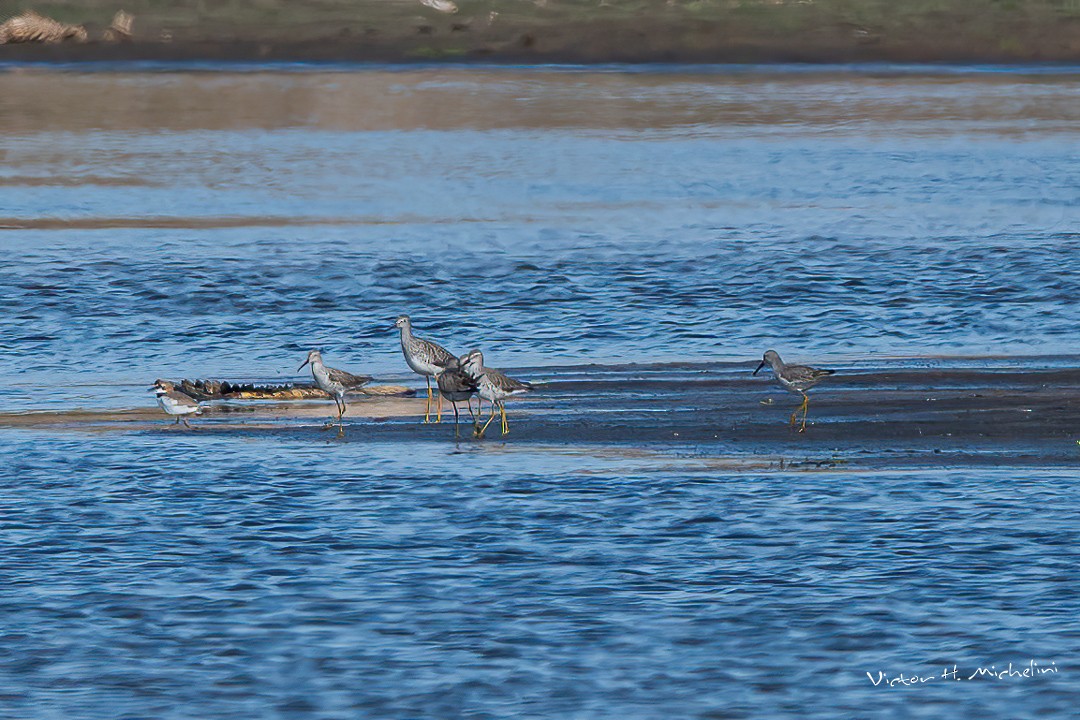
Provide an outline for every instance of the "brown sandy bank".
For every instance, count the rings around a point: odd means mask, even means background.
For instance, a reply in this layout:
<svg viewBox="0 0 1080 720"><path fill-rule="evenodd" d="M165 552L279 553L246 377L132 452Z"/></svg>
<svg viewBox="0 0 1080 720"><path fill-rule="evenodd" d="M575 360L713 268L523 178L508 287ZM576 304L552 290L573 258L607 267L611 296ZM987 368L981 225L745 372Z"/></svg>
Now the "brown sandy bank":
<svg viewBox="0 0 1080 720"><path fill-rule="evenodd" d="M60 0L38 3L0 1L0 19L30 8L65 22L86 25L89 43L0 46L0 61L266 61L389 62L476 61L500 63L842 63L865 62L960 63L1074 63L1080 61L1080 5L1074 0L813 0L540 0L459 0L454 13L440 12L413 0L324 0L317 2L254 0L214 3L191 0L169 3L147 0L120 3L101 0ZM103 36L113 14L122 7L136 16L132 42L104 42Z"/></svg>

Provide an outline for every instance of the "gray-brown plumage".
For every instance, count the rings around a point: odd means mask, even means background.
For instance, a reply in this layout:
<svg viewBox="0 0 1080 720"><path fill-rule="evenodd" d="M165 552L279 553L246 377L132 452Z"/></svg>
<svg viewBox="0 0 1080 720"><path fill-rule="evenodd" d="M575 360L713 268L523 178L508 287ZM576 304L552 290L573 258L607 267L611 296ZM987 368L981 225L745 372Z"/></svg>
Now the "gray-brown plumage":
<svg viewBox="0 0 1080 720"><path fill-rule="evenodd" d="M430 422L430 409L432 397L431 378L436 377L449 365L456 362L457 358L442 346L434 342L417 337L412 332L411 319L405 315L397 317L395 324L400 330L400 338L403 355L410 369L425 377L427 385L427 401L424 422ZM441 423L441 394L436 419Z"/></svg>
<svg viewBox="0 0 1080 720"><path fill-rule="evenodd" d="M322 361L321 352L317 350L311 350L303 364L298 368L298 372L307 365L311 365L313 378L318 386L334 398L338 412L338 422L339 432L342 428L342 418L346 411L344 396L348 390L361 388L373 379L369 376L358 376L342 370L326 366Z"/></svg>
<svg viewBox="0 0 1080 720"><path fill-rule="evenodd" d="M454 409L455 421L455 437L459 437L459 415L457 403L464 400L468 403L470 415L473 419L475 427L476 418L471 407L471 397L478 392L477 382L467 374L462 365L466 356L460 359L456 358L451 358L446 367L437 375L436 380L440 395L450 401Z"/></svg>
<svg viewBox="0 0 1080 720"><path fill-rule="evenodd" d="M501 431L504 436L510 431L505 411L504 399L522 394L532 389L532 385L509 377L498 370L484 366L482 353L478 350L472 350L462 358L462 366L465 372L476 385L480 398L488 400L492 404L491 414L487 422L476 431L477 437L483 437L489 424L494 419L497 408L501 417Z"/></svg>
<svg viewBox="0 0 1080 720"><path fill-rule="evenodd" d="M29 10L17 16L12 17L0 25L0 44L29 43L57 43L69 40L77 42L85 42L87 38L87 31L83 26L65 24L39 14L33 11Z"/></svg>
<svg viewBox="0 0 1080 720"><path fill-rule="evenodd" d="M175 389L173 383L158 378L153 386L159 407L169 415L176 417L176 425L182 421L186 427L191 428L185 416L191 414L199 415L203 410L197 400Z"/></svg>
<svg viewBox="0 0 1080 720"><path fill-rule="evenodd" d="M815 386L824 378L835 373L834 370L820 369L802 365L791 365L784 363L778 353L773 350L768 350L764 354L761 362L752 374L756 375L766 365L770 366L778 382L788 391L802 395L804 402L791 414L790 423L794 427L799 411L803 412L802 423L799 432L805 432L808 409L808 398L807 391Z"/></svg>

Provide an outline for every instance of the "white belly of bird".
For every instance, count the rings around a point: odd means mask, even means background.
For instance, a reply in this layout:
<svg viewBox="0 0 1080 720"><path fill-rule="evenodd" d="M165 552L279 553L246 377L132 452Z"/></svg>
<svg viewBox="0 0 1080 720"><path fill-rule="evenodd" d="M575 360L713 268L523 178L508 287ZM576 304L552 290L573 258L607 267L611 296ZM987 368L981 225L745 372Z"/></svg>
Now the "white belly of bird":
<svg viewBox="0 0 1080 720"><path fill-rule="evenodd" d="M181 403L166 395L158 397L158 403L164 412L170 415L182 415L199 413L200 408L197 406L191 406Z"/></svg>
<svg viewBox="0 0 1080 720"><path fill-rule="evenodd" d="M787 390L792 393L799 394L803 394L803 390L798 387L797 384L787 380L782 377L777 377L779 383Z"/></svg>
<svg viewBox="0 0 1080 720"><path fill-rule="evenodd" d="M402 347L403 354L407 364L415 373L431 377L435 377L442 372L444 368L433 363L427 362L423 359L416 344L410 346L410 344L403 342Z"/></svg>
<svg viewBox="0 0 1080 720"><path fill-rule="evenodd" d="M482 378L478 384L478 388L477 390L479 397L493 403L502 398L498 396L494 387L486 378Z"/></svg>
<svg viewBox="0 0 1080 720"><path fill-rule="evenodd" d="M485 376L478 385L478 393L480 397L491 402L497 402L522 393L522 390L508 392L498 387Z"/></svg>
<svg viewBox="0 0 1080 720"><path fill-rule="evenodd" d="M418 374L433 377L442 372L443 368L430 363L426 363L406 354L405 358L408 365L412 370Z"/></svg>
<svg viewBox="0 0 1080 720"><path fill-rule="evenodd" d="M313 370L313 376L319 388L332 395L343 395L345 390L344 386L331 380L328 372L322 367L315 367Z"/></svg>

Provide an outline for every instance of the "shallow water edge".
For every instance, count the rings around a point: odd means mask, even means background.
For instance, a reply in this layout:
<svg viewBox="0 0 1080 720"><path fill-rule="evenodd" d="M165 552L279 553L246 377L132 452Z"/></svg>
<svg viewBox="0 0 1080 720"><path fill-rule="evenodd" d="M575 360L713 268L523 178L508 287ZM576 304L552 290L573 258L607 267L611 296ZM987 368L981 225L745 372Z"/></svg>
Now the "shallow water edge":
<svg viewBox="0 0 1080 720"><path fill-rule="evenodd" d="M342 434L323 427L333 414L330 401L219 401L208 404L203 415L192 419L195 431L175 426L148 401L144 407L124 406L124 395L114 396L110 407L79 410L43 410L0 413L0 429L57 432L188 434L195 437L273 438L315 442L500 444L510 448L579 448L587 452L603 449L619 453L643 449L652 453L733 458L753 469L799 464L809 467L836 467L851 463L864 468L938 467L978 465L1073 466L1080 464L1079 430L1072 425L1080 410L1080 369L1067 366L1019 369L1015 358L995 368L948 367L914 368L910 359L867 369L848 368L811 391L809 425L801 434L788 425L789 415L801 400L735 364L679 364L537 368L522 371L536 385L530 394L508 402L511 431L504 439L494 422L483 440L476 439L465 404L459 405L460 426L455 437L452 405L444 403L442 424L421 424L426 407L422 388L415 397L351 395Z"/></svg>

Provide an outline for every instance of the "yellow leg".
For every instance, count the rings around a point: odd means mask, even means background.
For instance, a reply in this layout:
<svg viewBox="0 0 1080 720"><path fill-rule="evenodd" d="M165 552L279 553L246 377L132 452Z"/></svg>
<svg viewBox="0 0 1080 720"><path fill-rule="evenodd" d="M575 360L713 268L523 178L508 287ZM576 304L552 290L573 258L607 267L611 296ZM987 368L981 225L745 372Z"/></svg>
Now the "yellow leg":
<svg viewBox="0 0 1080 720"><path fill-rule="evenodd" d="M483 437L488 427L495 417L496 413L496 408L494 403L492 403L491 415L487 421L476 436L479 438Z"/></svg>
<svg viewBox="0 0 1080 720"><path fill-rule="evenodd" d="M505 407L504 403L499 402L499 404L502 421L502 435L506 436L505 435L509 433L509 429L508 422L506 416Z"/></svg>
<svg viewBox="0 0 1080 720"><path fill-rule="evenodd" d="M800 412L804 412L808 398L807 394L803 394L803 401L794 411L790 417L789 424L793 429L798 422L798 416Z"/></svg>
<svg viewBox="0 0 1080 720"><path fill-rule="evenodd" d="M800 433L805 432L808 412L808 396L804 394L803 411L803 417L801 426L799 431Z"/></svg>
<svg viewBox="0 0 1080 720"><path fill-rule="evenodd" d="M427 398L426 402L424 423L430 423L430 413L432 394L430 376L425 376L427 387Z"/></svg>
<svg viewBox="0 0 1080 720"><path fill-rule="evenodd" d="M442 415L442 395L440 391L438 394L437 417L437 423L441 423Z"/></svg>
<svg viewBox="0 0 1080 720"><path fill-rule="evenodd" d="M482 398L478 397L478 402L477 413L474 419L474 426L473 435L478 438L481 437L480 424L480 420L482 420Z"/></svg>

